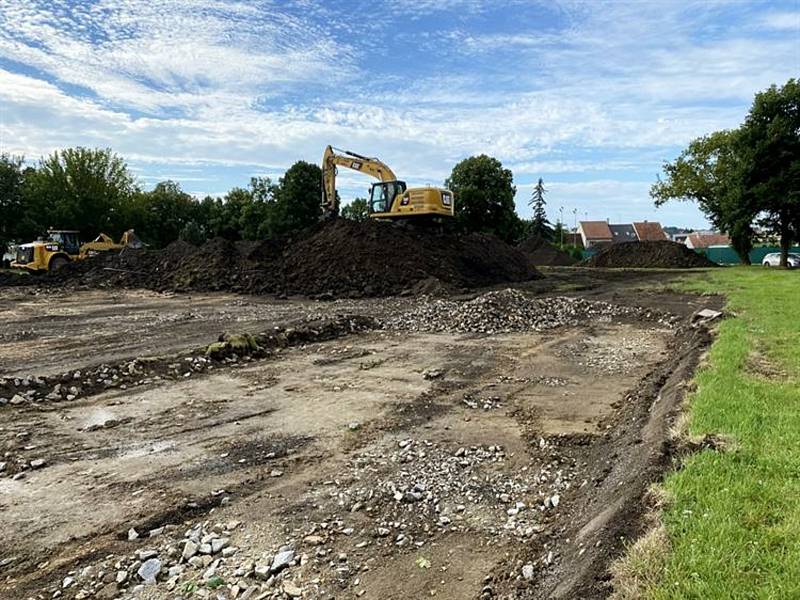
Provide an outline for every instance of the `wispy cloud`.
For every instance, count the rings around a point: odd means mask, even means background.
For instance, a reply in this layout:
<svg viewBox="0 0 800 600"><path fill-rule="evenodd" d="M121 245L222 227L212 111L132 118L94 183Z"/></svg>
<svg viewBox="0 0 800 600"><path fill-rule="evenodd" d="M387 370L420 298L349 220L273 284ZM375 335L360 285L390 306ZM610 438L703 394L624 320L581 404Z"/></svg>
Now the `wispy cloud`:
<svg viewBox="0 0 800 600"><path fill-rule="evenodd" d="M718 0L628 3L612 1L355 0L343 7L305 0L0 0L0 149L35 157L68 145L110 146L136 164L145 182L170 173L217 193L258 173L278 173L297 158L317 162L328 142L381 157L413 184L441 184L456 161L471 154L490 153L512 167L521 191L543 173L552 181L553 201L583 207L618 206L650 214L645 191L662 164L694 137L715 129L737 126L756 91L796 75L800 66L796 2L744 3ZM369 183L358 177L342 176L342 192L362 196ZM675 219L700 220L691 206L668 207ZM380 19L357 18L366 13L383 15ZM609 203L588 202L589 195Z"/></svg>

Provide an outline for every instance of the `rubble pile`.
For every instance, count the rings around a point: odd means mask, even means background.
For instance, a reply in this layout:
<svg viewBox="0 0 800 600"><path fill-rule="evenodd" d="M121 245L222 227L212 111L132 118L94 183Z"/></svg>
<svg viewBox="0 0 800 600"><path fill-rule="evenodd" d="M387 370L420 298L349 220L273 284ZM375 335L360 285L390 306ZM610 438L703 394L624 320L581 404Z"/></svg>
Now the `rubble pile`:
<svg viewBox="0 0 800 600"><path fill-rule="evenodd" d="M226 596L240 599L300 597L304 591L294 583L286 571L301 561L290 544L279 548L273 553L262 554L255 558L246 555L233 543L242 525L239 521L217 522L206 521L192 525L180 538L181 528L171 523L148 531L139 531L134 527L127 532L128 542L137 549L124 556L111 555L80 570L69 572L60 583L59 589L50 590L55 594L76 599L97 598L139 597L148 589L157 589L170 595L215 598L218 592L225 592Z"/></svg>
<svg viewBox="0 0 800 600"><path fill-rule="evenodd" d="M423 303L406 313L384 319L382 323L386 328L412 331L482 333L489 334L547 330L565 326L574 326L584 322L609 322L615 319L628 318L640 318L662 322L670 322L674 318L651 310L569 297L530 297L518 290L508 289L487 293L465 302L441 299Z"/></svg>
<svg viewBox="0 0 800 600"><path fill-rule="evenodd" d="M369 517L378 545L417 548L423 547L435 533L477 531L491 534L494 540L510 537L524 539L540 533L548 512L555 508L575 477L577 466L572 461L552 451L543 439L540 449L543 455L541 463L510 470L506 464L509 457L500 445L453 448L433 441L408 439L398 440L394 449L360 453L351 460L348 471L354 480L352 484L332 488L328 496L346 510L357 511Z"/></svg>
<svg viewBox="0 0 800 600"><path fill-rule="evenodd" d="M538 447L541 461L509 471L509 456L501 446L451 447L426 440L404 439L390 443L380 451L362 452L353 456L339 479L317 482L298 503L315 506L315 512L300 523L285 523L285 534L265 551L262 544L255 541L246 524L236 521L161 525L153 529L130 527L126 536L132 550L124 555L109 555L81 569L68 572L49 592L70 598L163 597L167 594L250 599L310 597L331 598L348 589L356 598L366 594L359 575L368 570L375 557L391 552L412 552L424 558L425 548L436 536L450 532L480 532L496 542L507 539L529 540L541 533L556 514L561 500L578 476L578 465L541 438Z"/></svg>
<svg viewBox="0 0 800 600"><path fill-rule="evenodd" d="M682 244L670 241L656 241L625 242L607 245L593 256L583 261L582 265L594 267L625 268L700 268L718 266L707 258Z"/></svg>

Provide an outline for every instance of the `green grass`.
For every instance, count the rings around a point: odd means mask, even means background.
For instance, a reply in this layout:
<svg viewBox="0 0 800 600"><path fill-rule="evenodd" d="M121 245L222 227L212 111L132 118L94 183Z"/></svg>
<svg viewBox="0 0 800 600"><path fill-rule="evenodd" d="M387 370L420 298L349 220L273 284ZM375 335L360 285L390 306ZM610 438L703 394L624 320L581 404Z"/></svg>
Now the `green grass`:
<svg viewBox="0 0 800 600"><path fill-rule="evenodd" d="M733 450L725 452L705 451L689 457L682 469L669 476L664 484L673 499L663 515L671 546L658 585L645 594L654 599L690 598L705 599L765 598L776 599L800 598L800 309L800 273L757 267L735 267L689 276L679 284L682 289L707 293L721 293L727 297L727 310L736 314L719 325L719 335L709 352L709 361L696 375L697 390L690 399L690 434L717 433L734 439Z"/></svg>

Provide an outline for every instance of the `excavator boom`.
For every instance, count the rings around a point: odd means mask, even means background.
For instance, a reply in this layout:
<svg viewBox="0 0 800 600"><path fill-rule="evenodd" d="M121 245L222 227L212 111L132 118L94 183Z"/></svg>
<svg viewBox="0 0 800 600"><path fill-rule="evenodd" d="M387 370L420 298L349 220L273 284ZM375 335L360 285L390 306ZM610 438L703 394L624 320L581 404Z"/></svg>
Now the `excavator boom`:
<svg viewBox="0 0 800 600"><path fill-rule="evenodd" d="M387 165L378 159L368 157L346 150L336 149L329 145L325 150L322 163L323 181L323 191L322 206L324 214L330 216L338 213L339 201L336 192L336 182L337 166L341 166L370 175L383 182L397 181L397 177Z"/></svg>

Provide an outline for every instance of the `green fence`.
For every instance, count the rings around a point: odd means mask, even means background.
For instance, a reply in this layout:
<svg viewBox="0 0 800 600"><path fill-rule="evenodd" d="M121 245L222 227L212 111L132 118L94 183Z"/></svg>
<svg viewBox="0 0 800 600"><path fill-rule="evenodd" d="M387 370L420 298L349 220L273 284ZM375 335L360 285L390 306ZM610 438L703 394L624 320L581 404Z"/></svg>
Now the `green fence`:
<svg viewBox="0 0 800 600"><path fill-rule="evenodd" d="M713 247L705 249L695 249L698 253L703 254L712 261L719 264L728 265L740 264L741 260L734 250L728 246L722 247ZM762 246L753 249L749 254L750 259L752 264L760 264L766 254L780 252L779 246ZM794 253L800 253L800 247L796 246L789 250Z"/></svg>
<svg viewBox="0 0 800 600"><path fill-rule="evenodd" d="M713 262L724 265L732 265L741 263L739 256L730 246L722 246L703 249L695 249L699 254L703 254ZM776 246L762 246L754 249L750 252L750 259L752 264L760 264L766 254L780 252L780 248ZM584 260L596 254L598 250L595 248L589 248L582 251ZM800 246L794 246L790 251L794 253L800 253Z"/></svg>

